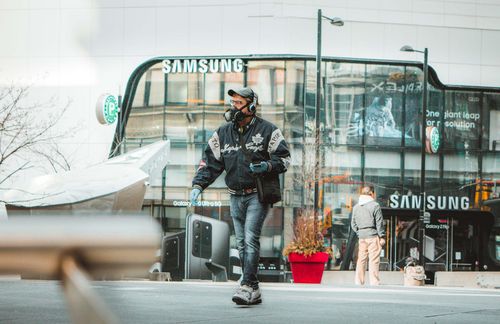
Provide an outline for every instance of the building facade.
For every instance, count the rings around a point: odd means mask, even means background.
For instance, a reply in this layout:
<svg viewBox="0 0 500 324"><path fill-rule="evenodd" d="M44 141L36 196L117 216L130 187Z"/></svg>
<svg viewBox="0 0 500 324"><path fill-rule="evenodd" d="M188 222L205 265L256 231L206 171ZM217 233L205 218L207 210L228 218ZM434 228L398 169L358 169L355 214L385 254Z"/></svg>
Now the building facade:
<svg viewBox="0 0 500 324"><path fill-rule="evenodd" d="M350 268L352 252L350 226L350 213L356 201L360 184L373 184L383 209L388 239L382 258L382 269L399 270L405 257L418 255L418 211L424 202L431 215L431 222L424 227L424 253L427 270L438 271L500 269L500 216L487 204L498 198L500 190L500 88L444 86L430 67L428 90L427 129L429 141L426 145L426 202L420 201L421 130L423 82L422 64L417 62L325 58L322 62L320 120L320 161L319 197L324 226L325 244L333 248L334 256L327 268L333 270ZM192 179L208 139L216 128L224 122L222 115L228 106L227 90L248 85L258 93L260 105L256 113L280 127L290 147L292 162L290 169L282 177L283 201L275 205L267 217L261 240L263 262L281 263L281 249L290 239L293 220L302 207L313 205L314 190L315 126L316 70L315 57L304 55L253 55L249 56L173 57L156 57L138 66L130 77L122 102L122 112L111 152L124 152L163 139L171 140L171 160L164 172L151 179L144 208L161 221L165 233L184 230L186 216L190 210L188 200ZM229 214L229 197L222 176L203 193L202 206L196 207L193 212L232 223Z"/></svg>

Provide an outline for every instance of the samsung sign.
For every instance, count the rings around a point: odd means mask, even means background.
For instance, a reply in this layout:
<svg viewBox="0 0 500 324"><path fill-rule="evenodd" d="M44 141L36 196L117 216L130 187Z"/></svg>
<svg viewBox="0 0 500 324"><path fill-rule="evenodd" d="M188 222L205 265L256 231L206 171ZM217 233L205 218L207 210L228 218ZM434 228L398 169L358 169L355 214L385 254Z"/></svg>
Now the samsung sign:
<svg viewBox="0 0 500 324"><path fill-rule="evenodd" d="M172 60L167 59L162 61L162 69L165 74L184 73L212 73L235 72L243 72L244 64L243 59L186 59L182 60L178 59Z"/></svg>
<svg viewBox="0 0 500 324"><path fill-rule="evenodd" d="M469 208L469 197L447 196L442 196L426 195L426 209L433 210L465 210ZM410 209L421 209L421 200L422 200L420 195L391 195L389 200L389 207L393 208Z"/></svg>

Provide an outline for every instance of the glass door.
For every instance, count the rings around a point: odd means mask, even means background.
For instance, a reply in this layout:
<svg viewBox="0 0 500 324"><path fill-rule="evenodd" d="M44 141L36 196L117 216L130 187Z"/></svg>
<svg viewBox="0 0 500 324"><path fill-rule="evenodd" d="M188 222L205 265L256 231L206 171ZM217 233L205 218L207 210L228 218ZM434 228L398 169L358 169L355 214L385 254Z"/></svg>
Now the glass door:
<svg viewBox="0 0 500 324"><path fill-rule="evenodd" d="M466 271L479 270L479 229L477 224L473 224L470 219L462 218L451 218L451 227L450 244L451 248L450 259L450 271Z"/></svg>
<svg viewBox="0 0 500 324"><path fill-rule="evenodd" d="M392 271L391 266L393 263L393 250L392 248L393 242L394 222L395 216L391 216L389 217L384 217L384 223L386 234L386 244L382 248L381 252L380 265L380 271Z"/></svg>
<svg viewBox="0 0 500 324"><path fill-rule="evenodd" d="M393 222L392 243L391 241L393 260L393 270L399 271L404 269L407 258L412 257L418 260L419 259L418 220L414 218L405 216L393 216Z"/></svg>
<svg viewBox="0 0 500 324"><path fill-rule="evenodd" d="M447 216L436 216L432 215L430 224L425 224L424 233L424 249L425 265L426 271L445 271L449 269L449 261L448 254L449 256L450 224L450 218Z"/></svg>

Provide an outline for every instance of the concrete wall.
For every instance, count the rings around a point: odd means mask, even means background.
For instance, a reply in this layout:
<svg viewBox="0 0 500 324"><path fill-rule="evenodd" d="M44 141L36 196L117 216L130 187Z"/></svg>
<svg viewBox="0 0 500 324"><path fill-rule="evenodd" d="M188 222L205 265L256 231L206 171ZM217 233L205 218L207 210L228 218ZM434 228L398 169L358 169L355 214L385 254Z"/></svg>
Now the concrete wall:
<svg viewBox="0 0 500 324"><path fill-rule="evenodd" d="M473 288L491 288L500 289L500 272L436 272L435 277L435 285L438 286L458 287Z"/></svg>
<svg viewBox="0 0 500 324"><path fill-rule="evenodd" d="M68 99L72 101L70 113L61 127L74 127L73 135L61 141L74 167L83 167L106 159L114 130L114 126L102 126L95 120L94 107L99 95L105 92L116 94L123 93L129 76L137 65L154 56L189 55L286 54L316 54L316 16L318 8L322 8L325 16L341 16L346 24L342 27L335 27L323 22L323 54L329 56L407 60L422 60L418 54L400 52L399 48L406 43L420 49L428 46L430 63L444 83L492 86L500 86L500 4L498 0L312 0L253 1L233 0L44 0L0 0L0 85L4 86L13 82L32 84L31 99L35 102L55 95L62 101Z"/></svg>
<svg viewBox="0 0 500 324"><path fill-rule="evenodd" d="M354 285L355 275L355 271L354 270L350 271L326 271L323 273L322 284L345 285ZM404 281L404 273L399 271L380 271L380 281L382 285L403 285ZM366 285L369 286L369 275L367 271L365 274Z"/></svg>
<svg viewBox="0 0 500 324"><path fill-rule="evenodd" d="M435 277L434 286L447 287L480 288L500 289L500 272L436 272ZM331 285L354 285L355 271L325 271L322 280L322 284ZM404 285L404 273L400 271L380 271L380 277L381 285ZM367 281L365 285L369 285L368 271L365 276Z"/></svg>

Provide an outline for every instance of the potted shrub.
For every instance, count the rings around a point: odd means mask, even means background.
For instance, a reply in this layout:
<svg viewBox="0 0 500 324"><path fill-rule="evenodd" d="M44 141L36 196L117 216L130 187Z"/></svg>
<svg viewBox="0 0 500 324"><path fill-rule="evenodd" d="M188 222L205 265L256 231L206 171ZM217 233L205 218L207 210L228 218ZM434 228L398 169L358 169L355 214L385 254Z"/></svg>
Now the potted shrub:
<svg viewBox="0 0 500 324"><path fill-rule="evenodd" d="M294 235L293 240L283 249L283 255L287 256L290 263L294 283L321 283L325 263L327 262L331 251L330 247L325 247L323 239L321 221L317 221L312 210L306 210L295 219L294 228Z"/></svg>

